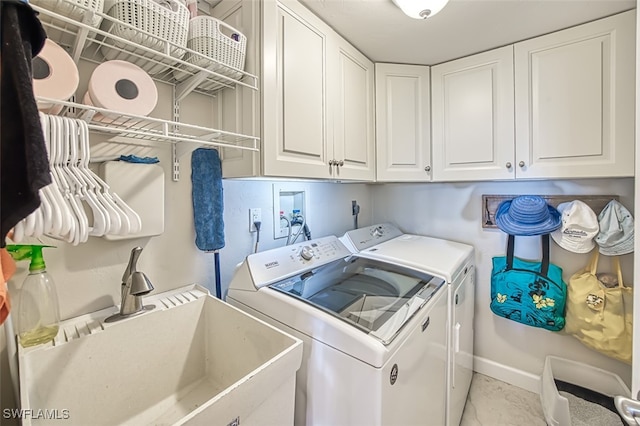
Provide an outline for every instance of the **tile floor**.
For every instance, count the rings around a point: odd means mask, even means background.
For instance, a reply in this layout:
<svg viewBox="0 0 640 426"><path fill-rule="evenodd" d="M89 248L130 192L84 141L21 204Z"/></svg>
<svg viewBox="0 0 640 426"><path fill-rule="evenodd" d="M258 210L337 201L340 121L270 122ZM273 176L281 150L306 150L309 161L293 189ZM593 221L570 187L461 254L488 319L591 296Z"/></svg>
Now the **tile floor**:
<svg viewBox="0 0 640 426"><path fill-rule="evenodd" d="M539 395L475 372L460 426L546 426Z"/></svg>

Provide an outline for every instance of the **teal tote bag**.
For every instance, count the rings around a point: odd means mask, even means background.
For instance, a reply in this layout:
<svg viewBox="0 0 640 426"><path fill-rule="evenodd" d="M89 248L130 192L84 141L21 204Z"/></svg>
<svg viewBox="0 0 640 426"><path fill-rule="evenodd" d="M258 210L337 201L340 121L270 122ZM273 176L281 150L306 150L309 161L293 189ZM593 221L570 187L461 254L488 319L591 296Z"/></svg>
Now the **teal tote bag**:
<svg viewBox="0 0 640 426"><path fill-rule="evenodd" d="M565 325L565 308L567 293L567 287L562 278L562 269L556 265L549 263L549 234L544 234L542 238L542 261L534 262L520 259L514 256L514 248L515 238L512 234L508 236L507 255L493 258L491 281L491 299L490 308L494 314L526 325L543 328L554 331L560 331Z"/></svg>

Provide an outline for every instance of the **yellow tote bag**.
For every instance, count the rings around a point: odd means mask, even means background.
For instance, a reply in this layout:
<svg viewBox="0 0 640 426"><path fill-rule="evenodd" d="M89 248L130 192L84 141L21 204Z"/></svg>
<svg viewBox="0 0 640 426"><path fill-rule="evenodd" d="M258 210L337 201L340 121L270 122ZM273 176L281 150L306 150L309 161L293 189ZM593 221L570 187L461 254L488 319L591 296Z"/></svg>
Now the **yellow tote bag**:
<svg viewBox="0 0 640 426"><path fill-rule="evenodd" d="M599 256L598 250L595 249L590 261L585 269L573 275L569 281L567 293L565 331L578 339L585 345L606 355L624 362L630 364L632 356L632 325L633 319L632 298L632 288L624 285L618 256L612 258L614 270L618 278L618 286L607 288L596 276Z"/></svg>

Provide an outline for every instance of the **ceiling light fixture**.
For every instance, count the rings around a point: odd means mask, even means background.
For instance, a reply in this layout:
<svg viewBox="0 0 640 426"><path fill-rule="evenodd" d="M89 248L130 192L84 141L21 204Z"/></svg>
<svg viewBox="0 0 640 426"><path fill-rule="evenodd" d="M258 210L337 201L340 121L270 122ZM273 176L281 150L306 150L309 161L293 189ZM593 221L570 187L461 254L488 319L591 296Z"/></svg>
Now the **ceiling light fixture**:
<svg viewBox="0 0 640 426"><path fill-rule="evenodd" d="M449 0L391 0L408 16L415 19L426 19L433 16L443 9Z"/></svg>

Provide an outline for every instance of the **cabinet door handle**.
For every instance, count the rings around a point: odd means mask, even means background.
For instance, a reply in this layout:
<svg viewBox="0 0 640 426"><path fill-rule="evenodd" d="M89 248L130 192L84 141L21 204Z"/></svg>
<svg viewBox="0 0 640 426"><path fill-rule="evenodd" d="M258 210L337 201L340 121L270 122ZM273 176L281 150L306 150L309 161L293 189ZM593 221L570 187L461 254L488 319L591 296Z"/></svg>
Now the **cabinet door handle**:
<svg viewBox="0 0 640 426"><path fill-rule="evenodd" d="M520 161L519 163L519 167L522 168L525 166L525 162L524 161Z"/></svg>
<svg viewBox="0 0 640 426"><path fill-rule="evenodd" d="M431 168L428 164L427 167L426 165L424 169L425 171L426 172L430 172Z"/></svg>
<svg viewBox="0 0 640 426"><path fill-rule="evenodd" d="M344 166L344 160L343 160L338 161L340 162L336 161L336 165L339 167Z"/></svg>
<svg viewBox="0 0 640 426"><path fill-rule="evenodd" d="M506 166L507 169L510 169L512 167L512 163L511 162L507 162L505 166Z"/></svg>

